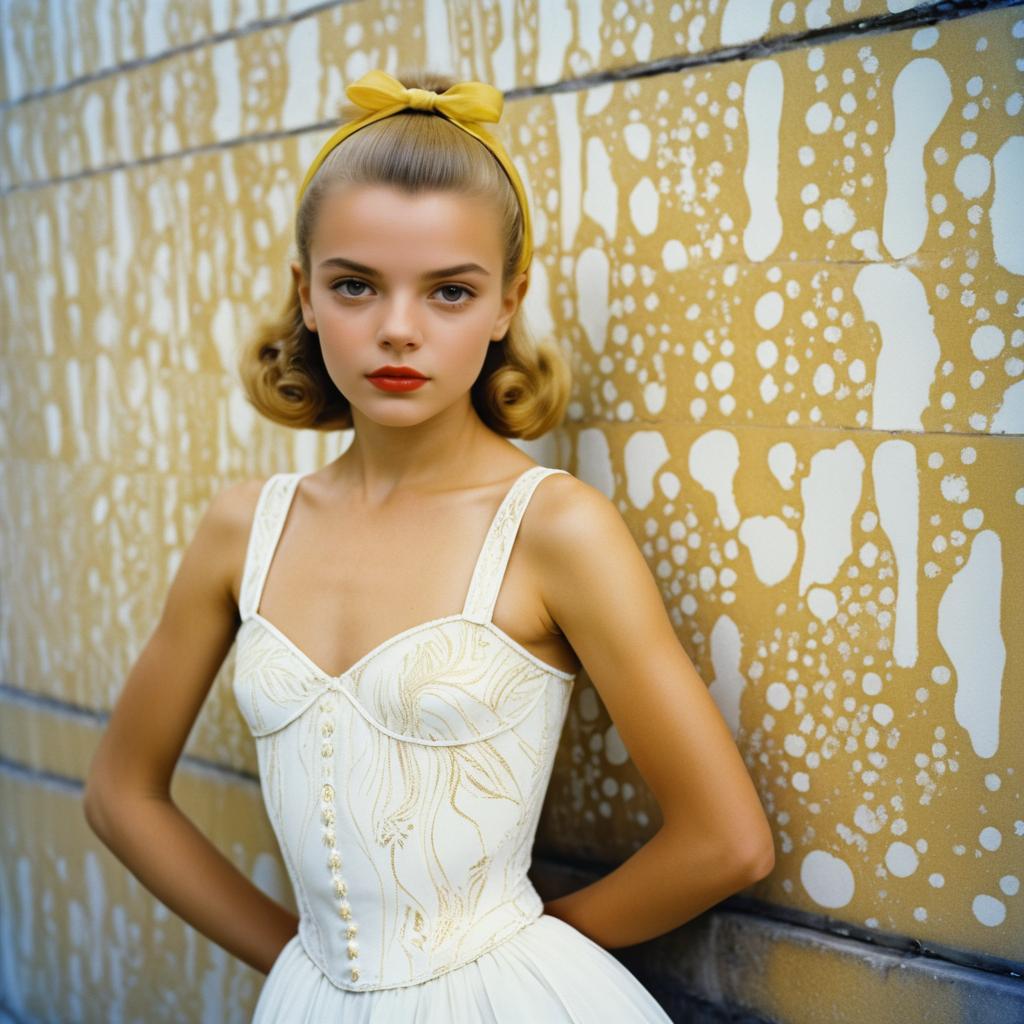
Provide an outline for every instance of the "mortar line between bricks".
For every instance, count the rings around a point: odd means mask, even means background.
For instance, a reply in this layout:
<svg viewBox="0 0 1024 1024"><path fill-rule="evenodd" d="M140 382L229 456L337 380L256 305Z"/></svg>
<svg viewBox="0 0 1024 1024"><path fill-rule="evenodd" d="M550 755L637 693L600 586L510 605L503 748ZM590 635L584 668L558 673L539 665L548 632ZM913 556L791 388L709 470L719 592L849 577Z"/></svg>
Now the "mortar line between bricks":
<svg viewBox="0 0 1024 1024"><path fill-rule="evenodd" d="M76 88L170 60L183 54L214 46L218 44L282 26L296 23L335 7L348 6L363 0L325 0L300 10L279 16L248 21L241 25L228 29L142 57L124 61L98 69L53 86L26 93L14 99L0 102L0 114L17 107L72 91Z"/></svg>
<svg viewBox="0 0 1024 1024"><path fill-rule="evenodd" d="M1024 965L1015 961L982 953L966 951L939 943L919 940L899 932L885 932L828 916L769 902L737 892L703 913L722 910L871 947L903 961L911 956L924 962L971 970L1016 982L1020 980ZM582 875L588 882L617 867L617 862L599 862L562 855L556 858L538 853L533 859L535 865Z"/></svg>
<svg viewBox="0 0 1024 1024"><path fill-rule="evenodd" d="M87 707L54 696L33 693L5 683L0 683L0 698L16 703L86 721L94 725L106 725L110 716L109 712ZM251 784L259 784L258 776L252 772L232 767L197 755L183 753L177 763L201 774L206 773ZM10 772L59 785L80 789L84 787L84 781L71 776L39 769L0 753L0 767Z"/></svg>
<svg viewBox="0 0 1024 1024"><path fill-rule="evenodd" d="M726 62L762 59L790 50L842 41L932 25L990 11L1021 6L1024 0L940 0L936 3L894 14L887 14L787 35L776 36L765 42L759 41L693 54L669 56L646 62L597 72L544 85L514 87L504 92L505 99L510 102L563 92L581 91L599 85L623 82ZM329 119L293 128L258 132L130 161L122 161L38 181L20 182L0 190L0 199L15 193L55 187L90 178L173 160L179 160L224 151L237 146L274 142L310 132L333 130L341 123L336 119ZM30 99L26 97L0 107L0 112ZM140 66L164 57L139 62ZM301 11L292 21L307 13ZM200 44L188 44L193 49Z"/></svg>

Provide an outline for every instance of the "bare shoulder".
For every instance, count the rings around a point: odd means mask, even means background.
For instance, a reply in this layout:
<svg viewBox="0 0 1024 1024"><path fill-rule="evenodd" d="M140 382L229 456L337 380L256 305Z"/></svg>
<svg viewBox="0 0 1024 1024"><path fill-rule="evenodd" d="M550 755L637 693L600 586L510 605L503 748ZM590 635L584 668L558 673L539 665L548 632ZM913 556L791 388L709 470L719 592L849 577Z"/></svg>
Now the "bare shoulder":
<svg viewBox="0 0 1024 1024"><path fill-rule="evenodd" d="M226 576L226 582L234 602L238 603L245 556L258 500L268 477L243 479L229 484L215 493L209 502L200 531L204 536L204 546L209 546L211 552L219 552Z"/></svg>
<svg viewBox="0 0 1024 1024"><path fill-rule="evenodd" d="M208 514L221 527L227 529L247 528L251 522L259 496L268 478L267 477L243 479L226 485L214 494L209 505Z"/></svg>
<svg viewBox="0 0 1024 1024"><path fill-rule="evenodd" d="M547 614L563 633L572 626L572 617L588 614L590 602L584 592L595 598L594 588L606 595L613 593L620 599L635 598L637 589L645 592L648 602L656 588L643 556L628 526L613 502L599 489L569 473L556 473L544 478L537 486L521 525L523 549L540 587L540 595ZM615 587L609 588L608 581L616 580Z"/></svg>
<svg viewBox="0 0 1024 1024"><path fill-rule="evenodd" d="M205 698L233 642L238 627L235 580L240 574L253 511L262 485L260 480L248 480L224 486L211 497L184 551L164 599L159 619L128 674L89 773L90 805L102 792L117 800L131 790L148 794L169 791L171 775Z"/></svg>
<svg viewBox="0 0 1024 1024"><path fill-rule="evenodd" d="M219 595L219 600L233 605L237 608L245 557L256 505L266 478L253 478L230 483L213 492L206 505L184 554L178 570L178 578L173 584L168 597L188 586L190 602L196 600L195 587L204 586L209 593Z"/></svg>
<svg viewBox="0 0 1024 1024"><path fill-rule="evenodd" d="M666 823L688 843L698 833L706 837L712 858L749 880L751 864L763 865L772 846L770 828L729 727L678 638L655 575L616 505L596 488L564 474L554 474L538 486L529 533L531 554L546 610L571 645L611 717L631 758L658 801Z"/></svg>
<svg viewBox="0 0 1024 1024"><path fill-rule="evenodd" d="M556 473L542 479L531 499L532 514L525 515L523 525L526 543L539 557L560 560L573 551L585 552L594 543L626 543L635 547L631 534L616 506L604 493L590 484L568 473Z"/></svg>

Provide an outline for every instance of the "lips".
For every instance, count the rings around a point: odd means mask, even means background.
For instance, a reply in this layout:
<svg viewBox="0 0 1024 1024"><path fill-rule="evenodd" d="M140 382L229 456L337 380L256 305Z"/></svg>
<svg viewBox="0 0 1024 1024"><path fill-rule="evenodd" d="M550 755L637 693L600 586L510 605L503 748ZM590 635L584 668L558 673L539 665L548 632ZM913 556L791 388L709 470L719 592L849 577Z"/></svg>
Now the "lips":
<svg viewBox="0 0 1024 1024"><path fill-rule="evenodd" d="M389 365L380 367L366 376L373 378L380 378L415 379L424 380L429 379L423 374L414 368L406 366L394 366Z"/></svg>
<svg viewBox="0 0 1024 1024"><path fill-rule="evenodd" d="M424 386L428 382L427 378L419 377L404 377L372 376L368 378L372 386L380 390L395 393L402 393L414 391Z"/></svg>

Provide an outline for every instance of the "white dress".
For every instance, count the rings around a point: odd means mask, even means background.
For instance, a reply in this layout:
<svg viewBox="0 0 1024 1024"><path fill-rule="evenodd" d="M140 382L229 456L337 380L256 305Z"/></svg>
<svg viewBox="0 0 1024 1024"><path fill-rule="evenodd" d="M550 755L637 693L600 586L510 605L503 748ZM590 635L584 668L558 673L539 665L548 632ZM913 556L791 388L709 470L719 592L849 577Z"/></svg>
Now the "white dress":
<svg viewBox="0 0 1024 1024"><path fill-rule="evenodd" d="M278 473L266 481L257 504L243 571L233 691L256 744L262 794L294 891L300 921L297 933L282 949L264 983L255 1011L254 1022L417 1024L532 1024L670 1021L655 999L612 954L568 924L543 912L543 903L527 876L534 838L575 676L539 659L490 621L519 524L536 485L555 469L535 465L515 480L493 518L477 560L462 611L411 627L385 640L338 677L324 671L258 611L263 584L301 473Z"/></svg>

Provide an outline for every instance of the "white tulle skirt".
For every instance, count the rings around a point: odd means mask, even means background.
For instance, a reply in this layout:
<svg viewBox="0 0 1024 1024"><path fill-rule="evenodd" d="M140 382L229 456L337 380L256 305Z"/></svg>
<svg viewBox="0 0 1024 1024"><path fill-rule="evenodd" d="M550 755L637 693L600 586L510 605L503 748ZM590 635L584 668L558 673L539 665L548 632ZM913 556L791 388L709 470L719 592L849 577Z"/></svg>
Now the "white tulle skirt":
<svg viewBox="0 0 1024 1024"><path fill-rule="evenodd" d="M672 1021L644 986L611 953L560 919L545 913L504 942L474 960L426 982L409 986L352 992L333 985L306 954L297 934L281 951L265 981L256 1006L252 1024L448 1024L592 1024Z"/></svg>

